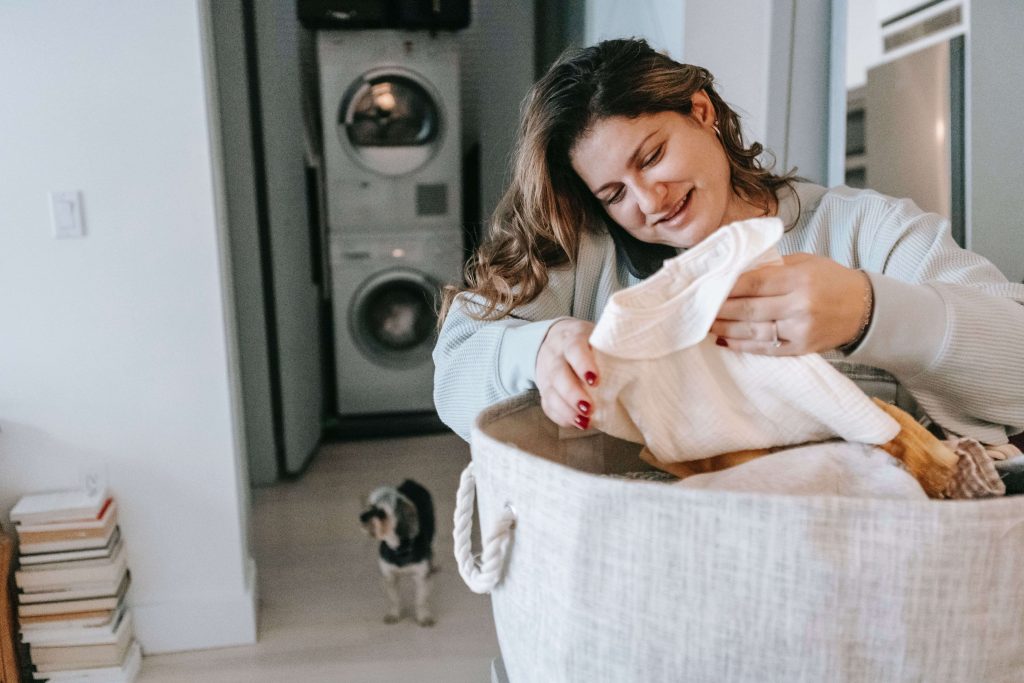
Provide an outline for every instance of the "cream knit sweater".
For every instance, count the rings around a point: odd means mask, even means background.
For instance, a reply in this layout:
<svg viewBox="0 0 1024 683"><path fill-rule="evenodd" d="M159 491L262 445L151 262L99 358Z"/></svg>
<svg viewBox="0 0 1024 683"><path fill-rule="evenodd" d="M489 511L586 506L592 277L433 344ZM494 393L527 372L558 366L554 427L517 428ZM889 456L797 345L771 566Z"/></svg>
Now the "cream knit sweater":
<svg viewBox="0 0 1024 683"><path fill-rule="evenodd" d="M830 189L807 183L795 183L794 191L780 190L779 216L788 229L777 245L781 254L808 253L829 258L847 267L863 269L871 278L875 295L874 314L865 339L847 357L833 351L822 355L866 392L915 412L902 398L913 397L919 408L949 433L971 437L987 444L1005 444L1008 436L1024 430L1024 365L1021 361L1021 341L1024 337L1024 284L1010 282L987 260L954 244L945 218L920 211L912 202L843 186ZM551 324L564 315L596 322L613 293L638 283L617 256L611 237L602 229L582 230L574 263L549 269L549 282L537 298L498 321L475 318L473 296L459 295L446 317L433 356L436 367L434 393L439 416L457 433L468 440L474 418L487 405L534 388L536 354Z"/></svg>
<svg viewBox="0 0 1024 683"><path fill-rule="evenodd" d="M665 262L661 270L643 282L613 294L591 335L601 381L594 391L595 404L593 426L615 436L646 445L658 459L667 462L694 460L739 450L784 446L839 437L847 441L881 445L895 437L900 426L873 403L857 386L817 354L777 357L738 352L717 346L707 332L741 272L782 262L774 246L784 233L779 218L757 218L725 226L693 248Z"/></svg>

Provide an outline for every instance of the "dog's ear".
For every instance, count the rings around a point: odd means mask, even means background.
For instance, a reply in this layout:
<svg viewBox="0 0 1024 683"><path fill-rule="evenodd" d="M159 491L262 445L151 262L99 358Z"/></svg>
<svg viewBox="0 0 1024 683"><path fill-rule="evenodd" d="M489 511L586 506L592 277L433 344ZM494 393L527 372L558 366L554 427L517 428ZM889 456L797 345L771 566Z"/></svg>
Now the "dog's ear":
<svg viewBox="0 0 1024 683"><path fill-rule="evenodd" d="M399 495L395 506L396 530L396 534L400 539L405 538L416 538L419 534L420 528L417 510L407 497Z"/></svg>

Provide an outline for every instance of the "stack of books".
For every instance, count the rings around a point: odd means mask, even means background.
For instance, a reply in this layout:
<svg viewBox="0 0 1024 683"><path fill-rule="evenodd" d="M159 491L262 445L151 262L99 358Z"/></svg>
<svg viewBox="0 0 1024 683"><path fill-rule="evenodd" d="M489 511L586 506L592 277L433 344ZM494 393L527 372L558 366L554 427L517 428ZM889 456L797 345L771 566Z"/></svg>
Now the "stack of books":
<svg viewBox="0 0 1024 683"><path fill-rule="evenodd" d="M104 491L74 490L25 495L13 508L10 515L19 540L19 567L15 573L18 603L17 609L21 639L28 647L34 678L59 683L129 683L135 679L141 663L141 650L134 638L131 614L126 601L126 593L130 579L125 550L118 523L116 501Z"/></svg>

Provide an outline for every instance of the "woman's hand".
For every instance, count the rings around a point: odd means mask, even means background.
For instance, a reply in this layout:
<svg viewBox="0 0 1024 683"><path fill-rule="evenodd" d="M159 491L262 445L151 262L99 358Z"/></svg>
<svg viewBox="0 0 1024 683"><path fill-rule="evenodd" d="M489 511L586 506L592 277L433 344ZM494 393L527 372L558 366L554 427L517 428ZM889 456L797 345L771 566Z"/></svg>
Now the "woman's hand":
<svg viewBox="0 0 1024 683"><path fill-rule="evenodd" d="M540 393L542 410L551 420L560 426L587 429L593 410L593 402L585 387L596 385L598 380L594 356L588 340L594 326L592 322L571 318L567 318L554 323L549 329L538 351L535 370L535 383Z"/></svg>
<svg viewBox="0 0 1024 683"><path fill-rule="evenodd" d="M828 258L801 253L784 257L782 266L768 266L742 274L719 312L709 332L719 337L718 343L734 350L771 355L797 355L827 351L851 342L861 330L862 322L868 313L870 282L863 272L847 268Z"/></svg>

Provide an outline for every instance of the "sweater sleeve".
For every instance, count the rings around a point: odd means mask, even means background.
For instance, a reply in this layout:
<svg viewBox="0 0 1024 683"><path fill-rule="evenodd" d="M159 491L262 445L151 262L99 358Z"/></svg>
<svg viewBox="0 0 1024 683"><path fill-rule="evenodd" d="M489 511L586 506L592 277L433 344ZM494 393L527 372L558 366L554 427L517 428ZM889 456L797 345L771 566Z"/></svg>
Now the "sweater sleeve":
<svg viewBox="0 0 1024 683"><path fill-rule="evenodd" d="M960 248L952 239L947 220L935 214L924 213L908 200L892 201L891 210L873 226L861 226L861 262L871 273L876 299L873 320L863 341L848 357L852 361L885 369L907 388L931 418L948 431L994 444L1005 443L1008 436L1024 430L1024 360L1019 352L1024 333L1024 284L1011 283L985 258Z"/></svg>
<svg viewBox="0 0 1024 683"><path fill-rule="evenodd" d="M554 319L531 322L523 319L509 318L493 321L476 320L466 310L472 303L457 298L446 318L433 353L435 367L434 384L434 402L441 420L463 438L468 440L473 419L484 408L498 401L532 388L537 351Z"/></svg>
<svg viewBox="0 0 1024 683"><path fill-rule="evenodd" d="M581 231L576 262L548 269L548 282L537 298L498 320L480 320L471 315L477 303L469 294L463 293L456 298L442 326L434 352L434 400L439 416L451 429L467 440L476 415L491 404L533 388L537 353L550 327L559 320L568 317L594 321L614 291L634 282L617 258L614 245L609 235L599 230Z"/></svg>
<svg viewBox="0 0 1024 683"><path fill-rule="evenodd" d="M517 309L510 315L498 320L479 320L471 314L477 304L470 295L463 293L456 298L443 323L433 354L435 368L434 381L434 402L440 418L456 433L468 441L473 421L478 413L493 403L534 388L534 372L537 353L550 327L559 320L572 314L572 301L574 273L570 267L550 271L548 285L535 300Z"/></svg>

